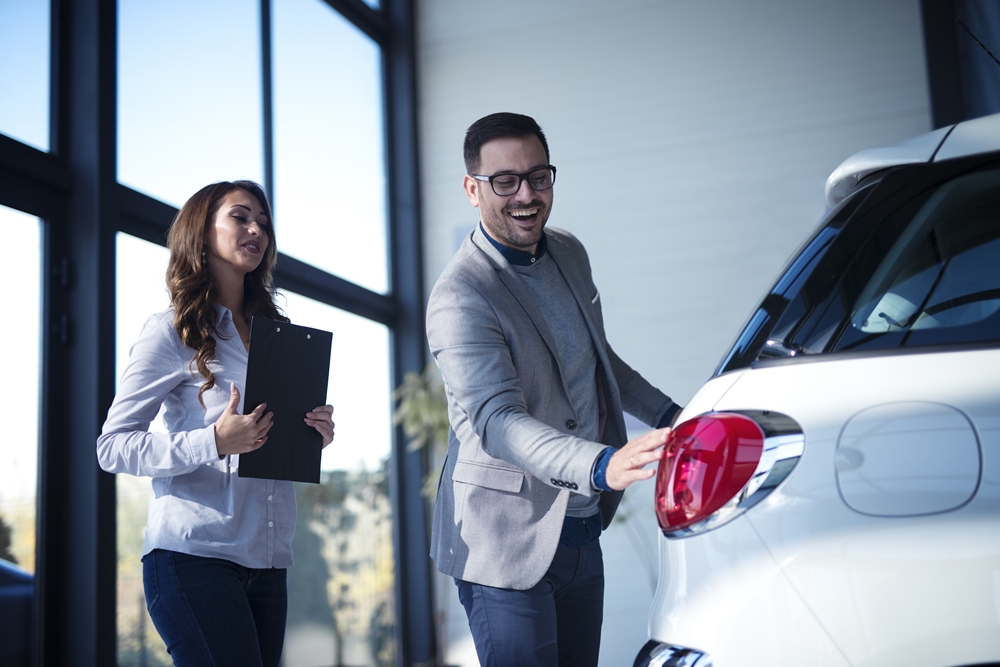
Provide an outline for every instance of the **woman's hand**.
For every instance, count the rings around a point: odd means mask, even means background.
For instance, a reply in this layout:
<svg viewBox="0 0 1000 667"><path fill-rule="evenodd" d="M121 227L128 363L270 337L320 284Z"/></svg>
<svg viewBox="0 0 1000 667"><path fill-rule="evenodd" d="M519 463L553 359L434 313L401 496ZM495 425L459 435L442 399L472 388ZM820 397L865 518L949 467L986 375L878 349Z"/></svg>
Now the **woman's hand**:
<svg viewBox="0 0 1000 667"><path fill-rule="evenodd" d="M325 405L315 408L306 414L304 420L306 424L313 427L321 434L323 441L323 448L330 444L334 437L334 422L332 421L333 405Z"/></svg>
<svg viewBox="0 0 1000 667"><path fill-rule="evenodd" d="M267 434L273 424L271 412L263 413L266 404L259 405L248 415L240 415L237 411L240 398L240 394L234 383L231 383L231 399L219 419L215 422L214 427L217 450L220 457L228 455L245 453L258 449L267 441Z"/></svg>

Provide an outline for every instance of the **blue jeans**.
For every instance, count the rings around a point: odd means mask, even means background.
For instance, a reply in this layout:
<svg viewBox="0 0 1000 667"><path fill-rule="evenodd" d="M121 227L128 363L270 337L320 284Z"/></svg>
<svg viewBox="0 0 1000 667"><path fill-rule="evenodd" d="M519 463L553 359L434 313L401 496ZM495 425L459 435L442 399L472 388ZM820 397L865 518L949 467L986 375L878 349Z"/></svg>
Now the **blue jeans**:
<svg viewBox="0 0 1000 667"><path fill-rule="evenodd" d="M603 558L599 540L594 539L587 547L558 546L552 563L540 582L530 589L522 591L489 587L456 579L460 600L466 610L481 667L597 667L603 612L604 581Z"/></svg>
<svg viewBox="0 0 1000 667"><path fill-rule="evenodd" d="M286 569L251 569L223 559L208 558L157 549L143 557L143 581L147 607L155 627L165 643L175 665L179 667L219 667L227 665L246 667L278 667L282 651L287 608Z"/></svg>

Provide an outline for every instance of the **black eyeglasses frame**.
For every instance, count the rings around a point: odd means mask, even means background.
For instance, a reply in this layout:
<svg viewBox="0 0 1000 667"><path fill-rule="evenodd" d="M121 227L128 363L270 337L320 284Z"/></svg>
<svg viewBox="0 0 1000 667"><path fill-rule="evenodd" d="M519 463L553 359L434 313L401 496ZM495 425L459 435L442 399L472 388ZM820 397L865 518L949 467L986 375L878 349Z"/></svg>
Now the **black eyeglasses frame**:
<svg viewBox="0 0 1000 667"><path fill-rule="evenodd" d="M538 171L545 170L551 170L552 174L552 180L550 185L545 188L537 189L532 186L530 181L528 181L529 187L534 191L544 191L550 189L554 186L557 171L555 165L546 165L535 168L528 172L518 174L509 172L503 172L489 176L484 175L470 174L471 177L480 181L489 182L494 193L498 196L511 196L519 191L521 184L526 180L528 176ZM512 192L505 194L497 192L494 179L505 176L508 177L515 176L519 179L516 187Z"/></svg>

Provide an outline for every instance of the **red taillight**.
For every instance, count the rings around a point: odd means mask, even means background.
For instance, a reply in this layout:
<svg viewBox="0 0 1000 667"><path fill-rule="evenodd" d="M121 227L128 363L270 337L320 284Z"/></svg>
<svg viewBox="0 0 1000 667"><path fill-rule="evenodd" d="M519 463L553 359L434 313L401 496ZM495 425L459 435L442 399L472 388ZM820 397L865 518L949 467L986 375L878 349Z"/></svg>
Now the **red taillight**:
<svg viewBox="0 0 1000 667"><path fill-rule="evenodd" d="M756 422L742 415L723 413L717 413L694 418L678 426L665 444L657 476L655 501L657 515L660 525L665 531L686 528L709 517L737 495L751 479L761 458L764 445L764 434Z"/></svg>

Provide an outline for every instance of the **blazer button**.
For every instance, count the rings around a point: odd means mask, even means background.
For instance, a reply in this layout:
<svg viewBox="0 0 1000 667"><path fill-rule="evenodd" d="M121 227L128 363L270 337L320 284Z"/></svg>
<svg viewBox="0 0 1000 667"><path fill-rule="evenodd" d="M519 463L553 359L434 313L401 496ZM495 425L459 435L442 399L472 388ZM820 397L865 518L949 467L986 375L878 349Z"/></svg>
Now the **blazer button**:
<svg viewBox="0 0 1000 667"><path fill-rule="evenodd" d="M576 429L577 425L576 421L572 419L571 419L566 422L566 427L571 430L572 430Z"/></svg>
<svg viewBox="0 0 1000 667"><path fill-rule="evenodd" d="M559 485L559 481L554 478L553 477L550 481L552 484L557 486Z"/></svg>
<svg viewBox="0 0 1000 667"><path fill-rule="evenodd" d="M570 483L569 486L572 490L578 490L578 485L575 483Z"/></svg>

